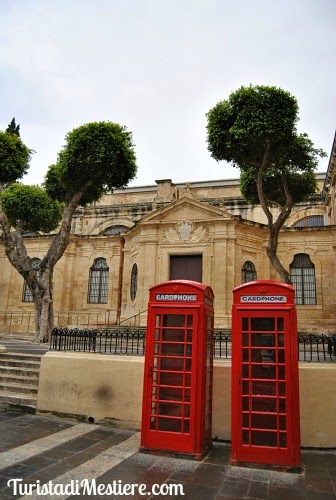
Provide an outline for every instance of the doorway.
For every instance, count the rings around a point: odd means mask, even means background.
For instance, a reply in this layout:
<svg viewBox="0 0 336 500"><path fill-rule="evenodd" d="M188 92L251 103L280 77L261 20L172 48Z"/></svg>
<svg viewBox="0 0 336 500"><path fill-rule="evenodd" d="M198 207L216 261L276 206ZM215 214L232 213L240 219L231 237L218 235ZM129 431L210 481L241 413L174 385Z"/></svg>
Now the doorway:
<svg viewBox="0 0 336 500"><path fill-rule="evenodd" d="M170 272L169 279L172 280L182 279L195 281L202 283L202 255L181 255L175 256L170 256Z"/></svg>

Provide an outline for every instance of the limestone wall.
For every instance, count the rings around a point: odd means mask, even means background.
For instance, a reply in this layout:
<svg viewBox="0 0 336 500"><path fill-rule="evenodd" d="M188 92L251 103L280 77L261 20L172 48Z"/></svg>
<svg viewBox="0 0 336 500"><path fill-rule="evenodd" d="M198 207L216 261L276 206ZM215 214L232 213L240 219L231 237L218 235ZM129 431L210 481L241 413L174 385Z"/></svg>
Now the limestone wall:
<svg viewBox="0 0 336 500"><path fill-rule="evenodd" d="M79 417L87 420L90 416L97 422L107 421L117 426L139 428L141 424L144 357L110 356L86 353L73 353L49 352L42 357L37 407L38 411ZM336 382L336 364L300 363L299 367L300 387L301 445L305 447L336 447L334 390ZM213 438L231 440L231 364L227 361L215 360L214 365L213 417Z"/></svg>

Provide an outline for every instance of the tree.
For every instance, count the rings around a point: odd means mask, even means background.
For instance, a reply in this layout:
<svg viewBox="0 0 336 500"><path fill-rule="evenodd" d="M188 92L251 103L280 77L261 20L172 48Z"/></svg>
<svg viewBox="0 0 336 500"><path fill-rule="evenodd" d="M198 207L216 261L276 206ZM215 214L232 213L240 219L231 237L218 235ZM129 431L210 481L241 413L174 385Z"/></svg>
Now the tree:
<svg viewBox="0 0 336 500"><path fill-rule="evenodd" d="M253 204L260 204L267 218L268 224L268 235L267 256L283 282L290 283L289 272L284 268L277 255L279 233L289 216L294 204L307 200L317 189L314 172L318 164L318 157L326 156L322 150L314 148L313 144L306 134L298 134L296 127L298 119L298 106L296 98L286 91L272 86L251 86L243 87L230 94L229 99L218 102L207 114L207 132L208 150L216 161L225 160L241 170L240 184L242 194L246 200ZM274 207L278 208L278 215L274 216Z"/></svg>
<svg viewBox="0 0 336 500"><path fill-rule="evenodd" d="M67 134L65 146L58 155L57 162L48 168L43 186L27 186L16 182L27 170L31 151L24 146L19 136L8 130L0 135L0 181L2 188L0 203L0 225L2 229L6 255L11 263L23 277L31 290L34 302L37 340L42 341L48 337L54 322L53 307L53 276L54 266L62 256L69 243L72 217L78 207L99 200L103 194L110 190L123 187L135 176L137 168L132 135L126 128L118 124L109 122L93 122L76 128ZM48 233L56 229L49 248L38 269L32 266L32 260L28 255L24 240L24 231ZM11 146L14 137L16 137L16 148ZM22 148L21 156L15 153Z"/></svg>

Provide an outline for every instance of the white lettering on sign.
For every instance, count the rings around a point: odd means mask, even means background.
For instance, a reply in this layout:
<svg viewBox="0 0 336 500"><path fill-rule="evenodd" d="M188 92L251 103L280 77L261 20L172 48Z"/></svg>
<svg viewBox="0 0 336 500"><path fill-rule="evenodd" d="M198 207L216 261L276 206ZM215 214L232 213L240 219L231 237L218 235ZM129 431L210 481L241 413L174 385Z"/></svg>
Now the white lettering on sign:
<svg viewBox="0 0 336 500"><path fill-rule="evenodd" d="M241 296L240 298L240 302L247 303L245 302L254 303L283 303L287 302L287 300L286 296L276 295L278 296Z"/></svg>
<svg viewBox="0 0 336 500"><path fill-rule="evenodd" d="M190 302L197 301L197 295L195 294L156 294L155 299L158 301L179 301Z"/></svg>

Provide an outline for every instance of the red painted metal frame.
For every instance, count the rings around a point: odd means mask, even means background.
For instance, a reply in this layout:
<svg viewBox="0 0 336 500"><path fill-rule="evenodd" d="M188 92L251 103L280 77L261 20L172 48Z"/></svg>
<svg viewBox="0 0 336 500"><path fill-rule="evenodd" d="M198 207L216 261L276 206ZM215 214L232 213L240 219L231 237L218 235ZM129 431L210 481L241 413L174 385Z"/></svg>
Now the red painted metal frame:
<svg viewBox="0 0 336 500"><path fill-rule="evenodd" d="M199 460L206 454L211 444L213 361L213 293L210 287L200 283L186 280L174 280L154 286L150 290L146 339L141 438L140 450L158 453L168 453L186 455Z"/></svg>
<svg viewBox="0 0 336 500"><path fill-rule="evenodd" d="M300 443L299 391L296 312L294 302L294 286L272 281L255 281L236 287L233 291L232 322L232 444L231 459L232 463L247 462L273 465L294 468L301 465Z"/></svg>

